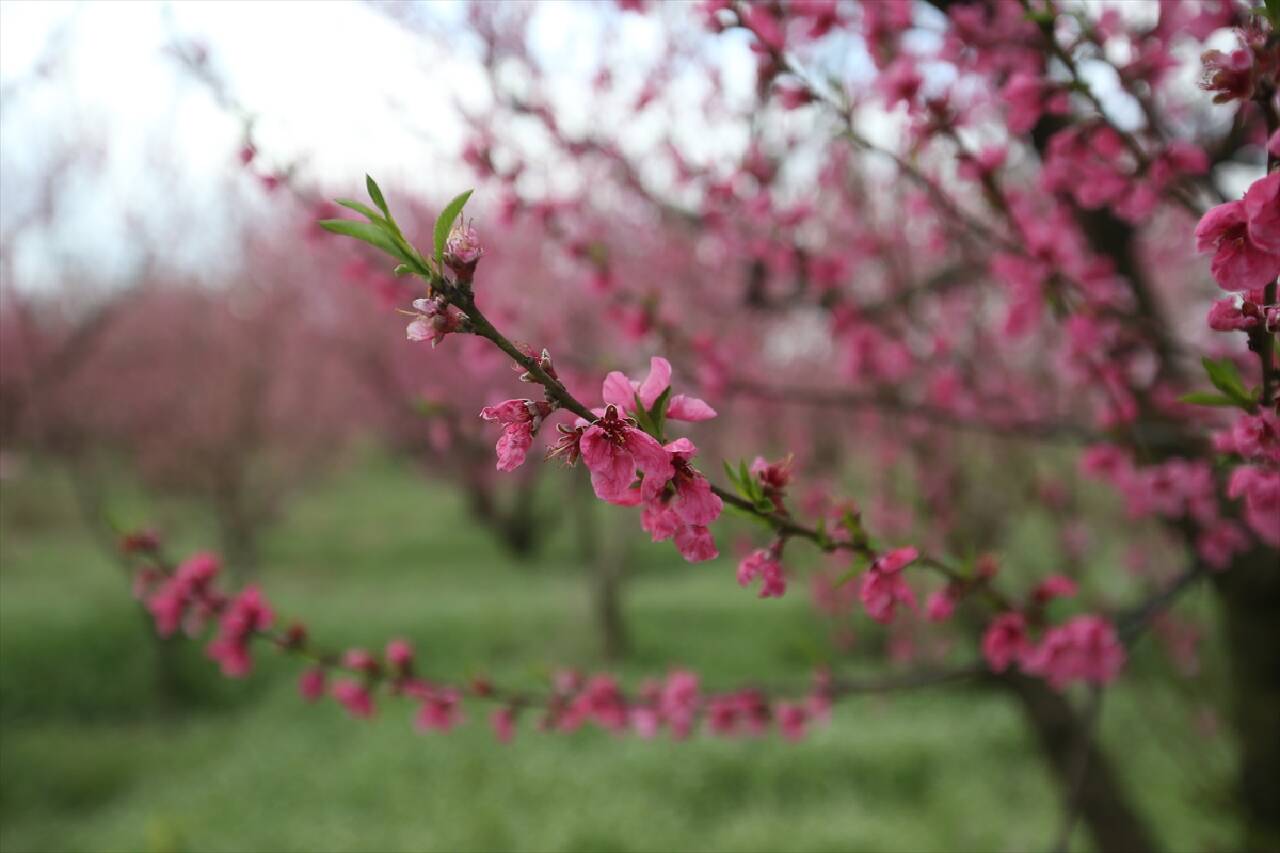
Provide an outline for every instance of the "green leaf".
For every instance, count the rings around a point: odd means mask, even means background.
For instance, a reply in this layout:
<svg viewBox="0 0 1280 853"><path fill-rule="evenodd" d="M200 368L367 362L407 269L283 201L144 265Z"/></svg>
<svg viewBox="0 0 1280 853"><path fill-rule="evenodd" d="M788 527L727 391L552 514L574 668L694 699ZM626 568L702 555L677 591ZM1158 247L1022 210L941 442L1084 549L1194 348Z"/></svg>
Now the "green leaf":
<svg viewBox="0 0 1280 853"><path fill-rule="evenodd" d="M1228 359L1216 360L1204 357L1202 363L1213 385L1242 407L1251 408L1256 402L1255 398L1245 388L1242 380L1234 363Z"/></svg>
<svg viewBox="0 0 1280 853"><path fill-rule="evenodd" d="M671 386L668 386L655 401L653 406L649 409L649 414L656 429L656 435L661 439L665 426L666 415L671 394Z"/></svg>
<svg viewBox="0 0 1280 853"><path fill-rule="evenodd" d="M379 186L372 177L366 174L366 185L368 193L371 199L378 208L389 219L391 218L388 207Z"/></svg>
<svg viewBox="0 0 1280 853"><path fill-rule="evenodd" d="M1280 27L1280 0L1264 0L1265 10L1265 14L1271 20L1272 24Z"/></svg>
<svg viewBox="0 0 1280 853"><path fill-rule="evenodd" d="M1238 405L1237 401L1227 396L1205 392L1194 392L1179 397L1179 402L1194 405L1220 407L1234 407Z"/></svg>
<svg viewBox="0 0 1280 853"><path fill-rule="evenodd" d="M400 277L413 274L414 272L413 267L408 264L400 263L393 269L393 275Z"/></svg>
<svg viewBox="0 0 1280 853"><path fill-rule="evenodd" d="M637 394L635 397L635 411L634 416L637 423L643 431L657 438L656 426L649 414L644 408Z"/></svg>
<svg viewBox="0 0 1280 853"><path fill-rule="evenodd" d="M412 260L388 233L378 225L348 220L324 220L319 222L320 227L329 232L355 238L378 248L405 263L412 264Z"/></svg>
<svg viewBox="0 0 1280 853"><path fill-rule="evenodd" d="M472 194L474 190L468 190L453 199L444 209L436 220L434 228L434 257L437 267L441 267L445 245L454 222Z"/></svg>
<svg viewBox="0 0 1280 853"><path fill-rule="evenodd" d="M375 224L385 224L387 221L384 217L363 203L348 199L335 199L335 203L341 206L357 212L363 215Z"/></svg>

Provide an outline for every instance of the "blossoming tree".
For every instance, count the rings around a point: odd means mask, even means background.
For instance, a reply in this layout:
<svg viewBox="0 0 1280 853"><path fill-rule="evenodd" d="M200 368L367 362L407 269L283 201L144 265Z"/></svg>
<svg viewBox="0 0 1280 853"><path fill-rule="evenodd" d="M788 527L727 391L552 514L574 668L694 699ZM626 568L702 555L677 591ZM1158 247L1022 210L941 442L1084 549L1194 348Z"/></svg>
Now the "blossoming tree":
<svg viewBox="0 0 1280 853"><path fill-rule="evenodd" d="M443 208L428 239L414 240L375 181L367 181L368 202L338 200L359 218L326 219L324 229L362 241L418 290L405 307L409 342L496 353L533 392L485 401L473 428L490 430L499 473L536 466L535 451L586 471L593 494L693 563L719 556L718 525L727 509L754 521L761 533L737 564L736 583L767 599L790 594L802 567L811 567L821 607L843 619L852 604L903 642L930 631L953 637L970 661L857 680L824 669L806 692L745 688L709 694L687 670L629 690L608 675L560 674L541 692L513 691L482 678L460 685L430 679L401 640L382 655L317 647L299 622L280 627L261 589L223 590L212 555L170 561L153 538L126 541L139 566L139 591L164 635L217 621L209 653L231 677L248 673L255 638L310 659L299 686L308 701L331 695L357 717L369 717L383 698L416 701L422 729L450 729L468 703L489 703L495 734L509 741L520 717L536 713L541 729L569 732L587 723L643 736L780 732L797 738L842 695L976 680L1016 696L1064 793L1063 847L1079 814L1101 849L1146 850L1156 845L1092 733L1104 689L1124 674L1131 648L1149 627L1176 639L1170 608L1195 584L1215 590L1232 665L1232 729L1240 749L1239 799L1250 849L1280 845L1280 738L1274 719L1280 639L1280 420L1277 416L1280 247L1280 10L1224 2L1093 9L1039 2L703 2L695 12L707 32L690 34L688 12L628 0L618 15L653 14L670 26L665 49L634 87L605 62L588 91L590 121L565 120L521 34L528 18L520 8L477 5L471 14L494 96L464 153L499 209L478 225L464 215L470 191ZM1032 580L999 556L1002 499L958 442L970 432L986 436L989 467L1034 459L1014 446L1071 445L1081 474L1116 491L1128 512L1123 527L1074 498L1076 483L1056 472L1020 485L1061 518L1058 567ZM540 257L578 288L564 311L518 310L545 297L489 275L486 258L506 222L536 222L544 231ZM756 63L754 92L733 94L707 59L706 38L745 43ZM571 320L582 308L618 342L612 371L583 362ZM914 484L898 501L847 492L829 472L861 464L881 487L906 466ZM1088 543L1095 530L1128 537L1136 579L1112 583L1113 565ZM1179 75L1208 38L1232 44L1194 60L1201 87L1179 86ZM657 133L633 134L655 110L676 116Z"/></svg>

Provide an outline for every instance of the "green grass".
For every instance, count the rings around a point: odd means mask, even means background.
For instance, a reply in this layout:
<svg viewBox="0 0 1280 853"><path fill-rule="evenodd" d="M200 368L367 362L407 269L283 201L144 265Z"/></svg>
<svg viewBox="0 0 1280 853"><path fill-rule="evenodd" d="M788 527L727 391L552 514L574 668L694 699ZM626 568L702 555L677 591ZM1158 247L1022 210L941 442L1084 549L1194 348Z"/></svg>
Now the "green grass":
<svg viewBox="0 0 1280 853"><path fill-rule="evenodd" d="M372 723L349 721L332 702L308 707L296 697L294 663L262 651L256 674L244 682L221 681L193 643L174 648L171 691L157 691L157 650L119 573L79 528L65 486L53 470L36 469L23 480L4 483L0 535L0 850L808 850L1043 849L1056 833L1058 798L1014 706L998 695L973 689L860 698L839 704L833 722L800 744L703 738L684 743L622 739L590 729L570 736L540 734L527 719L512 745L497 745L476 708L467 727L445 736L414 733L409 706L386 701ZM566 534L558 535L538 560L516 564L469 521L459 501L384 460L373 459L314 489L268 537L262 583L280 613L304 617L319 643L376 647L393 635L412 639L429 674L460 677L480 670L517 683L533 683L557 664L599 667L585 579ZM641 569L627 590L626 608L634 652L616 671L631 684L676 663L695 667L714 688L753 678L802 684L814 662L826 656L826 627L812 619L803 585L782 601L761 602L736 587L728 561L688 567L669 547L630 543ZM1202 788L1219 789L1230 763L1223 747L1182 739L1190 702L1143 675L1141 658L1134 685L1109 695L1104 722L1107 745L1123 746L1121 770L1164 839L1177 850L1228 845L1233 826ZM161 519L184 547L213 544L193 508L170 504ZM867 641L878 634L863 620L858 629Z"/></svg>

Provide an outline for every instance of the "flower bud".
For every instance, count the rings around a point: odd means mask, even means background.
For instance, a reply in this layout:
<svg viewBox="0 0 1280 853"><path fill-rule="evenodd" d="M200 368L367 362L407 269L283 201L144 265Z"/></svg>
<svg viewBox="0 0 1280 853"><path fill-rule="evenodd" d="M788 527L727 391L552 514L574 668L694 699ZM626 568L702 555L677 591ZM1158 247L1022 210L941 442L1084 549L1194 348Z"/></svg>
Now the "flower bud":
<svg viewBox="0 0 1280 853"><path fill-rule="evenodd" d="M454 274L459 282L468 282L472 279L477 264L484 251L477 232L473 224L456 224L448 237L443 258L445 263Z"/></svg>

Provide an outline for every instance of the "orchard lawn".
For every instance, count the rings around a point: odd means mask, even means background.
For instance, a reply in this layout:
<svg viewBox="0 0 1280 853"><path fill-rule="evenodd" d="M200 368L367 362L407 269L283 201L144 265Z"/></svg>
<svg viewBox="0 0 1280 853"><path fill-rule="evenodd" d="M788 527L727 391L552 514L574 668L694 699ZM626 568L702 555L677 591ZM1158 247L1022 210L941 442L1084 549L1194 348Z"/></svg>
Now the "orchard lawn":
<svg viewBox="0 0 1280 853"><path fill-rule="evenodd" d="M36 464L0 485L0 846L4 851L131 850L1044 850L1058 833L1059 803L1015 707L1000 695L969 687L848 699L804 741L621 738L592 729L569 735L539 733L527 716L511 745L497 744L485 720L488 709L470 705L468 724L448 735L415 733L409 704L383 700L373 722L353 722L332 700L308 706L296 694L297 663L260 649L255 674L244 682L223 681L195 643L180 643L165 692L159 689L157 648L119 570L85 532L65 478L53 467ZM585 573L564 530L535 561L515 562L467 518L461 498L374 453L310 490L269 533L260 582L282 617L304 617L319 644L375 649L396 635L412 640L426 675L459 677L484 672L508 682L533 683L558 664L600 668ZM827 655L826 626L813 618L803 581L782 600L761 601L735 584L729 558L691 567L667 547L637 539L628 546L633 573L625 604L633 654L615 670L630 686L677 663L696 669L711 689L757 680L803 686L814 663ZM1157 645L1147 640L1136 651L1136 673L1106 699L1102 736L1125 760L1120 768L1165 843L1174 850L1224 846L1233 835L1222 804L1201 796L1230 774L1230 752L1221 742L1181 737L1192 704L1142 678L1142 667L1163 666ZM213 545L212 530L194 506L147 504L122 483L124 515L153 512L180 552ZM858 642L868 649L883 636L864 616L857 616ZM573 473L553 471L546 486L559 490ZM1086 833L1076 832L1076 849L1087 849Z"/></svg>

